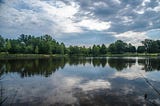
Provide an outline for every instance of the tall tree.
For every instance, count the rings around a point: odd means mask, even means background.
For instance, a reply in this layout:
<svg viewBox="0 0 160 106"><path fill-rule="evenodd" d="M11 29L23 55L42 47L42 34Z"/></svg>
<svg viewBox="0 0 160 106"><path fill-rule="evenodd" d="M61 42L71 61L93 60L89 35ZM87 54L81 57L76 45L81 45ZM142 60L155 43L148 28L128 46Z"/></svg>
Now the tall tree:
<svg viewBox="0 0 160 106"><path fill-rule="evenodd" d="M122 53L125 53L127 50L127 43L124 42L120 40L118 40L114 43L110 44L108 50L110 51L108 52L120 54Z"/></svg>
<svg viewBox="0 0 160 106"><path fill-rule="evenodd" d="M4 51L4 47L5 41L1 35L0 36L0 52Z"/></svg>
<svg viewBox="0 0 160 106"><path fill-rule="evenodd" d="M145 47L143 46L138 46L137 51L137 53L145 53Z"/></svg>
<svg viewBox="0 0 160 106"><path fill-rule="evenodd" d="M10 40L7 40L6 43L6 47L5 48L7 52L9 52L11 48L11 45Z"/></svg>
<svg viewBox="0 0 160 106"><path fill-rule="evenodd" d="M149 39L144 39L146 40L142 41L143 46L144 44L145 50L148 54L149 53L155 53L159 51L158 43L156 41Z"/></svg>
<svg viewBox="0 0 160 106"><path fill-rule="evenodd" d="M107 48L103 43L102 46L100 48L100 54L106 54L107 52Z"/></svg>
<svg viewBox="0 0 160 106"><path fill-rule="evenodd" d="M100 46L98 45L93 45L92 50L93 57L94 56L98 56L99 54Z"/></svg>
<svg viewBox="0 0 160 106"><path fill-rule="evenodd" d="M111 43L108 48L108 51L111 53L116 53L116 48L114 43Z"/></svg>
<svg viewBox="0 0 160 106"><path fill-rule="evenodd" d="M34 52L36 54L40 53L39 52L39 50L38 46L36 46Z"/></svg>
<svg viewBox="0 0 160 106"><path fill-rule="evenodd" d="M127 52L135 53L136 51L136 47L134 46L130 43L129 42L127 49L126 53Z"/></svg>

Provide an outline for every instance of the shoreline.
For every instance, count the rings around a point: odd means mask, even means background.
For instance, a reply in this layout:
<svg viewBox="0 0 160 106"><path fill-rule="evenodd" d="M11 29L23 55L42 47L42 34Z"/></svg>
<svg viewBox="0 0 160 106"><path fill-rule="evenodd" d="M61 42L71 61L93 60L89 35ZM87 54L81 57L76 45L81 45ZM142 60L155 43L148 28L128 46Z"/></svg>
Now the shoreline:
<svg viewBox="0 0 160 106"><path fill-rule="evenodd" d="M71 55L73 56L69 55L65 54L66 55L56 54L12 54L4 53L0 53L0 59L35 59L46 58L61 57L160 57L160 54L156 53L149 53L151 54L147 53L148 54L143 53L139 54L141 53L137 53L131 54L132 53L118 54L112 54L100 55L94 56L90 55L86 56L82 55Z"/></svg>
<svg viewBox="0 0 160 106"><path fill-rule="evenodd" d="M0 59L34 59L47 58L60 57L66 57L66 55L62 55L52 54L0 54Z"/></svg>

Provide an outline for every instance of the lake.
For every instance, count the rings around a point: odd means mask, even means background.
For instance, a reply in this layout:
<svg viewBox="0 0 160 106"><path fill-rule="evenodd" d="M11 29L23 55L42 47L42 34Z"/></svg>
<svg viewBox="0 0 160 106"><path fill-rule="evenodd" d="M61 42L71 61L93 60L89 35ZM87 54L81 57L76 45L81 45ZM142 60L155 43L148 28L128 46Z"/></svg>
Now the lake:
<svg viewBox="0 0 160 106"><path fill-rule="evenodd" d="M2 105L7 106L118 106L156 106L160 105L160 58L131 57L119 58L118 57L98 58L90 58L92 57L84 58L73 57L71 58L61 58L39 59L20 59L0 60L0 87L1 99Z"/></svg>

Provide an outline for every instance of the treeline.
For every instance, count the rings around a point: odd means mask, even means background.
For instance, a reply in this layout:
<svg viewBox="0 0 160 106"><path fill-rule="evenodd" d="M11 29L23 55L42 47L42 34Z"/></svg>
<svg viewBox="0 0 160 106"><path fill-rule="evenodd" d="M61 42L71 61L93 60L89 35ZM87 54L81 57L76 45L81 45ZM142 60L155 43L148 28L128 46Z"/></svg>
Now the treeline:
<svg viewBox="0 0 160 106"><path fill-rule="evenodd" d="M72 55L79 55L92 56L96 56L110 54L114 54L133 53L160 53L160 40L153 40L147 39L143 41L142 42L142 46L138 46L137 50L136 47L129 43L129 44L126 43L120 40L115 41L117 42L111 43L107 48L105 44L99 45L93 45L92 47L78 46L71 46L67 47L63 44L65 43L60 43L58 42L49 35L39 36L41 37L36 37L34 36L21 34L18 38L19 39L4 39L1 35L0 38L0 52L5 52L13 54L21 53L22 54L60 54L65 55L63 54Z"/></svg>

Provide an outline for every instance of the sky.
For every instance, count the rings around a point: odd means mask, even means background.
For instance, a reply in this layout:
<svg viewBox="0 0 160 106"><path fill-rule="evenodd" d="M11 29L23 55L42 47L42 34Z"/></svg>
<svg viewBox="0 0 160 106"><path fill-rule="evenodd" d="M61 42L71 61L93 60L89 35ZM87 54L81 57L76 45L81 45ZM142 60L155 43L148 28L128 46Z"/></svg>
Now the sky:
<svg viewBox="0 0 160 106"><path fill-rule="evenodd" d="M21 34L27 34L37 36L41 36L45 34L49 34L55 39L60 42L64 42L67 45L78 45L82 46L83 45L90 46L94 44L104 44L108 45L118 40L122 40L128 43L131 43L136 46L141 44L140 41L147 39L153 39L155 40L160 39L160 0L0 0L0 35L6 38L17 38Z"/></svg>

